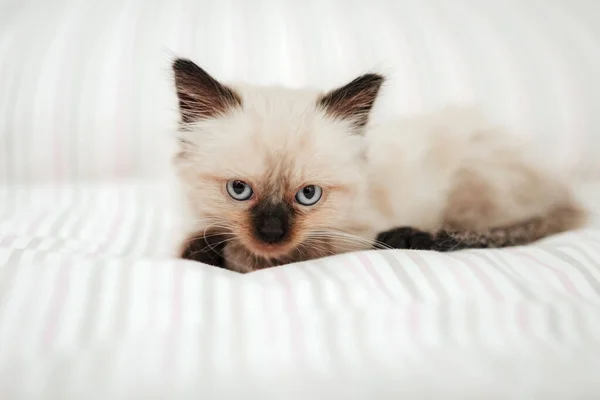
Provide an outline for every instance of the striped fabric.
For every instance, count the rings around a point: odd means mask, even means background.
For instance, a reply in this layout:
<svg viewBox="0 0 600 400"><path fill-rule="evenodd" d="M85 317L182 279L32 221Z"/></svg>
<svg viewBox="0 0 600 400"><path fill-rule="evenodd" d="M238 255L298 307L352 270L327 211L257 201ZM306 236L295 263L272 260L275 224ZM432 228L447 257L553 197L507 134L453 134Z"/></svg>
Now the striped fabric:
<svg viewBox="0 0 600 400"><path fill-rule="evenodd" d="M0 191L0 389L1 399L241 398L284 399L333 398L389 399L474 398L596 398L600 392L598 377L600 346L600 229L593 228L554 237L530 247L445 254L422 252L382 251L350 254L243 275L171 257L169 243L174 222L170 200L161 185L124 183L6 187ZM600 199L600 186L591 194Z"/></svg>
<svg viewBox="0 0 600 400"><path fill-rule="evenodd" d="M600 3L593 0L514 0L492 1L462 0L303 0L101 0L0 0L0 182L100 179L118 177L153 177L164 169L166 131L175 125L176 107L168 64L174 55L190 56L222 79L293 85L336 85L372 68L391 76L377 112L379 116L431 109L453 101L478 102L493 118L526 135L533 135L557 161L566 165L600 172L600 159L596 155L600 145L600 111L600 80L596 77L600 67Z"/></svg>
<svg viewBox="0 0 600 400"><path fill-rule="evenodd" d="M222 79L271 84L334 86L372 68L391 76L374 117L431 109L451 101L474 102L517 132L534 137L549 156L565 166L600 174L600 79L600 2L589 0L371 0L222 0L0 0L0 399L246 399L497 399L600 399L600 224L522 248L444 253L388 251L355 253L241 275L174 258L171 252L177 226L169 191L156 180L167 170L170 134L177 118L168 65L174 55L190 56ZM589 186L589 203L599 212L600 187Z"/></svg>

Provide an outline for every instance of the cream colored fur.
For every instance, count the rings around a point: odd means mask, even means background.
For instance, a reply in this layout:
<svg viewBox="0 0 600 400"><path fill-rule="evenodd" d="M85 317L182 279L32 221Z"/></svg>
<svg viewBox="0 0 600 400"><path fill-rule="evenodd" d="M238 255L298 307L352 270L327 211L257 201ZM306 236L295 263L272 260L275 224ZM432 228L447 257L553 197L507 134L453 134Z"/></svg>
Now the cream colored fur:
<svg viewBox="0 0 600 400"><path fill-rule="evenodd" d="M575 204L565 176L534 150L535 146L492 125L474 109L449 107L441 111L404 120L385 123L368 130L367 139L371 192L375 194L373 201L384 221L380 227L411 226L431 232L449 226L455 229L482 231L492 227L508 226L546 214L558 207Z"/></svg>
<svg viewBox="0 0 600 400"><path fill-rule="evenodd" d="M190 124L180 134L188 143L176 159L175 165L184 185L191 215L189 233L193 234L211 227L231 231L228 267L240 271L248 271L281 263L355 250L370 248L377 233L394 227L410 226L429 231L445 228L481 231L496 227L511 225L550 214L554 209L567 206L579 210L565 179L535 155L527 144L491 125L474 110L451 108L412 118L368 125L364 133L356 133L349 121L333 118L314 106L322 93L317 91L230 85L243 101L243 107L234 108L222 115ZM312 208L302 210L293 244L269 253L254 246L247 221L249 204L230 199L223 188L228 179L240 179L251 183L256 192L269 185L283 185L280 196L288 196L304 184L315 184L324 187L323 199ZM578 227L581 219L564 226L564 230Z"/></svg>

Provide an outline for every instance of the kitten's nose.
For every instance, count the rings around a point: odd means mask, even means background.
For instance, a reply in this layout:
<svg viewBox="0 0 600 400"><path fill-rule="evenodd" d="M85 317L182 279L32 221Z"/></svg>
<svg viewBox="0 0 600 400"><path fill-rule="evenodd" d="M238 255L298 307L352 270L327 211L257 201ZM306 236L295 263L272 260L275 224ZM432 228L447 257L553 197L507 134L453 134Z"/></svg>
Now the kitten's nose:
<svg viewBox="0 0 600 400"><path fill-rule="evenodd" d="M281 201L273 202L268 200L259 203L251 209L251 215L254 237L263 243L272 244L280 243L285 241L292 227L292 221L293 211L288 205Z"/></svg>
<svg viewBox="0 0 600 400"><path fill-rule="evenodd" d="M268 217L263 220L258 229L258 233L261 240L267 243L271 244L280 242L284 237L286 233L286 230L282 222L281 218L273 217Z"/></svg>

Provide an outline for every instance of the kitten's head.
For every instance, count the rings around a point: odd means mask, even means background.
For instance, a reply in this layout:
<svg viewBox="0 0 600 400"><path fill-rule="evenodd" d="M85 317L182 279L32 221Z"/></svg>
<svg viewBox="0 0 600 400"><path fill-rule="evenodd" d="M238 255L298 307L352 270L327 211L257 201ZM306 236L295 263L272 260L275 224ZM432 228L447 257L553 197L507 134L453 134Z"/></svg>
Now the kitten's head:
<svg viewBox="0 0 600 400"><path fill-rule="evenodd" d="M229 233L230 245L267 264L276 264L276 260L294 261L331 250L329 239L334 234L341 239L343 232L358 231L366 200L367 185L362 131L383 80L382 76L374 74L363 75L342 87L328 92L242 85L225 86L189 60L177 59L173 67L181 117L180 150L174 161L179 173L186 184L196 231L216 231Z"/></svg>

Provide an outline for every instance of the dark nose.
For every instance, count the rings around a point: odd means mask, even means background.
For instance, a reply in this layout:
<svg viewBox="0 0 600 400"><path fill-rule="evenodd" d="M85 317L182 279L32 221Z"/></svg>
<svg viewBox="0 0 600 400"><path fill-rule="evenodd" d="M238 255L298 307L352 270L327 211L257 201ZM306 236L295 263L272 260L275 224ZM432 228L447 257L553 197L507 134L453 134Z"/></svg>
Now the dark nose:
<svg viewBox="0 0 600 400"><path fill-rule="evenodd" d="M273 217L266 217L261 223L258 227L258 235L261 240L267 243L271 244L280 242L284 238L286 234L286 229L283 223L281 218Z"/></svg>
<svg viewBox="0 0 600 400"><path fill-rule="evenodd" d="M260 241L264 243L273 244L284 241L291 229L292 223L292 211L289 206L282 202L274 202L264 201L259 203L251 209L251 214L254 236Z"/></svg>

